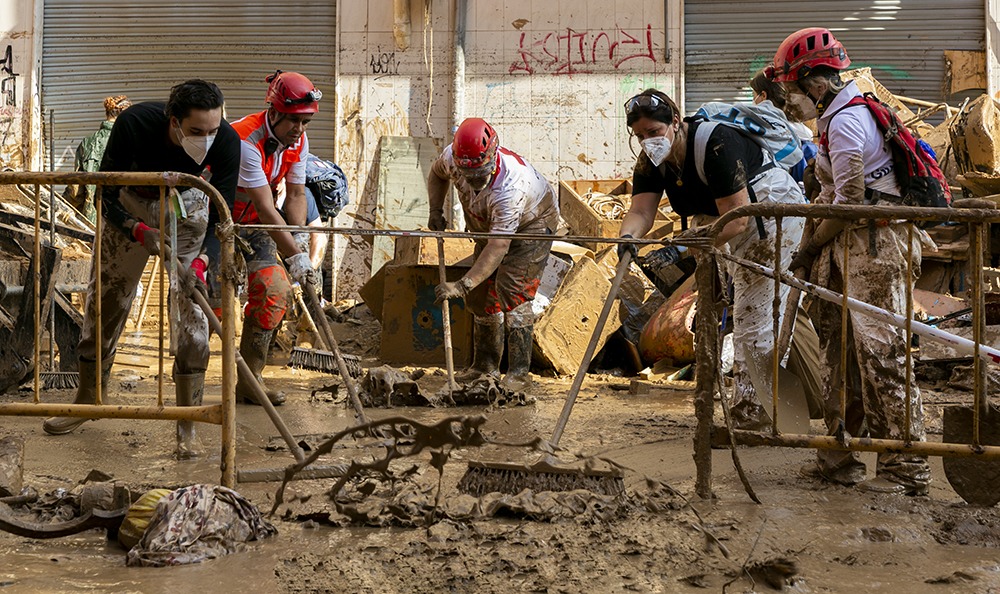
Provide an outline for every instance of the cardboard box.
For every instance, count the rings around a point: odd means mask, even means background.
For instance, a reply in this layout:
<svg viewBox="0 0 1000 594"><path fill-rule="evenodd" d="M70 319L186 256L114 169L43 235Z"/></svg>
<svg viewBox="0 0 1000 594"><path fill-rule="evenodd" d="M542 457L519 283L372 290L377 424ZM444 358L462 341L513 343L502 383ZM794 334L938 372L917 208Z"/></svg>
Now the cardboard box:
<svg viewBox="0 0 1000 594"><path fill-rule="evenodd" d="M434 287L439 283L439 271L437 266L421 265L400 265L389 263L385 267L382 315L381 349L380 357L384 362L397 365L408 364L445 365L444 336L441 305L435 303ZM460 369L471 362L473 318L462 300L450 301L450 315L455 368ZM446 278L450 281L459 280L468 270L468 266L446 268Z"/></svg>
<svg viewBox="0 0 1000 594"><path fill-rule="evenodd" d="M622 220L608 220L587 204L585 197L589 192L597 192L610 195L632 194L631 181L618 179L608 179L606 180L564 180L559 182L559 204L561 216L569 227L572 235L596 237L618 237ZM674 230L673 222L664 212L658 212L654 225L646 237L656 239L671 235ZM595 251L612 244L595 242L584 242L581 244Z"/></svg>
<svg viewBox="0 0 1000 594"><path fill-rule="evenodd" d="M429 237L398 237L395 241L394 257L392 263L402 265L438 265L438 246L437 238ZM445 238L444 243L445 262L446 266L454 265L467 260L470 264L474 249L474 240L466 238Z"/></svg>

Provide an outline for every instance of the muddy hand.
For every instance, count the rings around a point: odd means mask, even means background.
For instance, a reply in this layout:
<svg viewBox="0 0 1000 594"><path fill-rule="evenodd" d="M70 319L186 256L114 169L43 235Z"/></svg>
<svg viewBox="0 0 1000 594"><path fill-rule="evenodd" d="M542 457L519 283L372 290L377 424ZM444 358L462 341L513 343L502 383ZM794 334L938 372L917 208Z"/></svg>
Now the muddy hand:
<svg viewBox="0 0 1000 594"><path fill-rule="evenodd" d="M312 267L308 254L301 252L286 259L289 274L295 282L299 283L300 286L311 285L317 293L321 293L320 279Z"/></svg>
<svg viewBox="0 0 1000 594"><path fill-rule="evenodd" d="M444 231L446 228L446 221L444 216L442 212L437 212L429 214L428 224L428 228L433 231Z"/></svg>
<svg viewBox="0 0 1000 594"><path fill-rule="evenodd" d="M446 300L463 298L468 294L467 286L463 279L455 282L443 282L435 287L436 303L440 303Z"/></svg>

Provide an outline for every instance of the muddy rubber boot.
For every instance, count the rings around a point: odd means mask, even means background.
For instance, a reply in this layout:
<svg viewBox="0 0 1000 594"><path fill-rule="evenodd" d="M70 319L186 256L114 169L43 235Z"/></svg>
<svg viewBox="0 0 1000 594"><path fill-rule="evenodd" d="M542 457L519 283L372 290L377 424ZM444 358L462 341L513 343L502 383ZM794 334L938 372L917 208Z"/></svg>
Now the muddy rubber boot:
<svg viewBox="0 0 1000 594"><path fill-rule="evenodd" d="M80 359L78 367L79 385L73 404L96 404L96 362ZM43 423L43 430L50 435L61 435L70 433L90 419L75 417L54 417L46 419ZM110 374L111 364L106 364L101 379L101 386L102 402L107 402L107 387Z"/></svg>
<svg viewBox="0 0 1000 594"><path fill-rule="evenodd" d="M254 376L264 389L271 404L276 406L282 404L285 400L284 392L268 390L264 384L261 374L265 364L273 331L261 329L249 323L245 323L240 345L240 354ZM251 387L246 384L241 375L237 382L236 391L237 401L250 404L258 404Z"/></svg>
<svg viewBox="0 0 1000 594"><path fill-rule="evenodd" d="M533 383L529 375L532 354L533 338L533 325L534 317L530 309L531 303L529 302L516 308L507 314L507 344L508 370L502 382L503 387L513 392L524 392L532 388Z"/></svg>
<svg viewBox="0 0 1000 594"><path fill-rule="evenodd" d="M205 372L186 374L182 374L174 372L176 402L177 406L200 406L203 401ZM191 421L177 421L176 430L177 447L175 452L178 459L190 459L198 457L204 452L196 435L195 422Z"/></svg>
<svg viewBox="0 0 1000 594"><path fill-rule="evenodd" d="M504 318L502 312L493 315L481 316L475 316L474 353L472 366L455 378L458 383L463 384L469 383L484 375L488 375L495 378L499 378L499 365L504 346Z"/></svg>

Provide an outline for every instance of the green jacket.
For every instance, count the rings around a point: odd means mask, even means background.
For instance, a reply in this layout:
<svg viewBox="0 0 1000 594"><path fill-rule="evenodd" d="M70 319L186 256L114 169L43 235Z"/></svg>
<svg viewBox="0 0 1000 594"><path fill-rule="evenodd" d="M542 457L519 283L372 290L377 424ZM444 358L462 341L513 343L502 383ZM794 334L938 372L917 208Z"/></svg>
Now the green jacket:
<svg viewBox="0 0 1000 594"><path fill-rule="evenodd" d="M111 133L113 122L105 120L98 131L83 139L75 151L75 170L79 171L94 172L99 171L102 158ZM75 198L72 202L80 211L85 216L93 223L96 219L96 211L94 205L94 197L96 190L96 185L80 186L76 191Z"/></svg>

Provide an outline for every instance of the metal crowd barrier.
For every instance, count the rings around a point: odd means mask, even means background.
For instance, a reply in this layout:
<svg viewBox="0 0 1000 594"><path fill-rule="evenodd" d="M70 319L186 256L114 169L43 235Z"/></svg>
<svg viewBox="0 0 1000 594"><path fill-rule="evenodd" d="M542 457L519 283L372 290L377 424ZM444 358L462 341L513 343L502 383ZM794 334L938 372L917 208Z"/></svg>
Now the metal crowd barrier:
<svg viewBox="0 0 1000 594"><path fill-rule="evenodd" d="M720 377L719 318L715 290L719 260L724 259L746 266L747 262L714 249L700 251L697 256L697 285L699 289L696 320L696 386L695 409L697 425L694 441L694 456L697 468L696 491L701 498L712 498L712 446L767 446L912 454L926 456L971 457L982 460L1000 460L1000 446L982 445L979 438L980 412L986 406L984 363L981 350L985 327L983 279L984 250L988 244L989 224L1000 222L1000 209L984 207L984 201L973 201L971 208L928 208L924 207L756 203L733 210L715 220L708 235L715 238L728 222L741 217L761 216L776 219L775 246L780 246L783 217L803 217L809 219L836 219L852 221L885 220L904 221L908 228L907 274L912 278L914 223L922 221L955 222L970 225L969 263L972 275L973 363L974 378L972 443L966 444L911 441L911 402L910 381L906 387L906 420L903 440L851 437L844 442L831 435L785 434L778 430L778 372L780 353L775 349L773 361L771 416L771 432L726 429L714 427L715 393L726 399ZM775 297L772 303L775 343L779 334L778 290L781 282L796 287L796 280L782 268L780 250L775 249L774 263ZM841 306L842 319L841 354L846 358L848 286L845 278ZM912 288L907 292L905 319L906 345L912 344L913 298ZM847 365L842 360L842 382L840 398L841 418L845 418L847 395ZM906 376L912 378L913 363L911 349L906 348ZM748 267L758 273L764 272L760 266ZM845 248L845 269L848 256Z"/></svg>
<svg viewBox="0 0 1000 594"><path fill-rule="evenodd" d="M228 206L219 193L202 178L186 174L169 173L108 172L82 173L1 172L0 185L34 185L35 195L34 248L35 274L33 279L35 296L34 395L32 403L0 403L0 416L33 416L38 417L61 416L95 419L105 418L177 421L182 420L221 425L222 436L221 459L221 484L228 487L236 487L236 462L235 387L236 383L235 346L235 297L234 228ZM41 335L40 304L41 212L40 185L84 184L97 186L96 196L101 196L101 185L158 186L160 199L160 254L166 254L166 198L175 186L198 188L205 193L218 214L219 222L215 230L221 242L222 298L222 404L191 407L165 406L163 401L164 363L164 328L165 290L160 292L160 317L158 395L156 405L132 406L102 404L101 383L98 379L96 405L58 404L40 402L40 341ZM97 212L93 259L96 268L96 296L101 294L100 272L102 267L101 238L105 231L101 200L97 199L94 204ZM97 370L102 369L102 344L101 299L96 299L96 316ZM50 197L50 224L55 225L55 197ZM160 287L165 287L166 266L160 266Z"/></svg>

